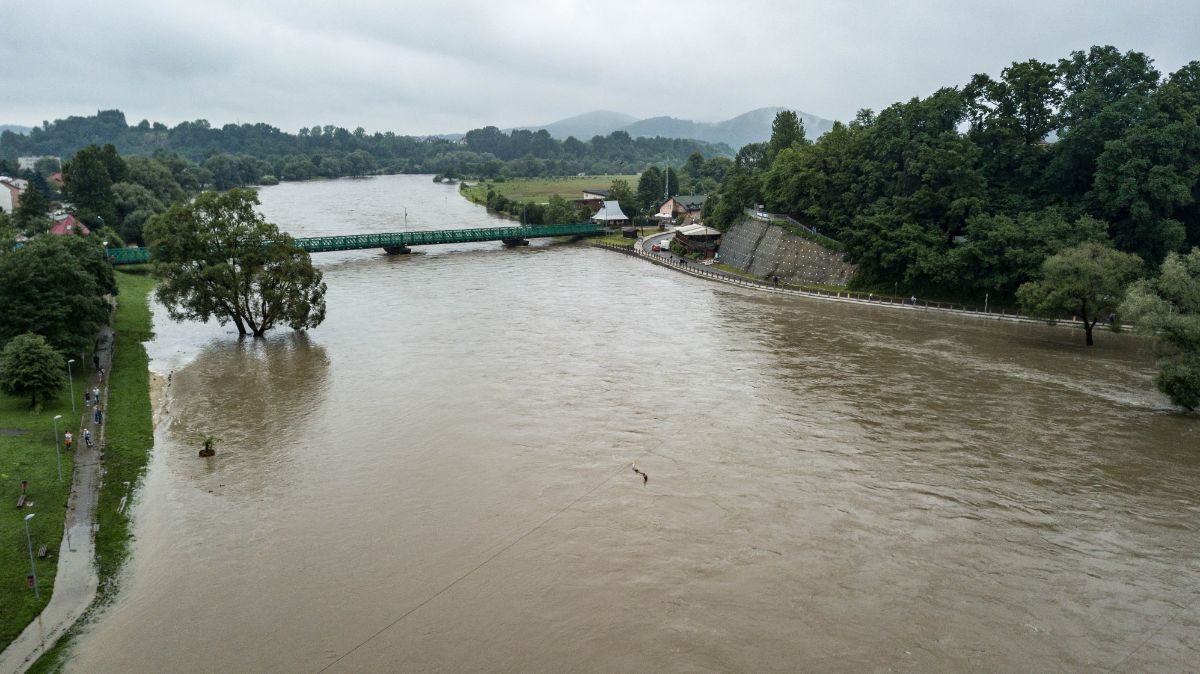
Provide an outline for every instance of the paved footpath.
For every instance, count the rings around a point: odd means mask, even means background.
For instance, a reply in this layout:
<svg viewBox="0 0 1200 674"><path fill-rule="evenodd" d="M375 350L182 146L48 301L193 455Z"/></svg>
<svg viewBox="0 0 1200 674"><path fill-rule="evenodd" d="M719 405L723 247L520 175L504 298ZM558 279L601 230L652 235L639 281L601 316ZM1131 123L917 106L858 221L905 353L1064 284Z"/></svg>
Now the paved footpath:
<svg viewBox="0 0 1200 674"><path fill-rule="evenodd" d="M98 581L94 559L94 522L101 477L101 460L105 439L104 429L107 424L108 377L101 383L94 371L87 383L88 390L98 386L102 392L100 404L105 423L100 425L94 423L95 406L85 406L77 431L74 455L75 468L64 526L65 535L58 553L58 563L52 597L40 616L23 631L0 655L0 674L24 672L46 649L54 644L83 614L95 597ZM100 363L106 374L110 373L113 335L110 326L105 326L98 337ZM83 441L83 429L91 429L94 447L88 448Z"/></svg>

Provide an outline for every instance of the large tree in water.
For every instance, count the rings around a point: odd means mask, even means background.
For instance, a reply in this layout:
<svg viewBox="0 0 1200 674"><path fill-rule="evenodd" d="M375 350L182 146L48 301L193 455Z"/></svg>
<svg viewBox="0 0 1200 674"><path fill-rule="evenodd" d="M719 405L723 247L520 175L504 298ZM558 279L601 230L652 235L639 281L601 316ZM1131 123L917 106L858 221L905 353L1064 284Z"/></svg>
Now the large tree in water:
<svg viewBox="0 0 1200 674"><path fill-rule="evenodd" d="M215 318L222 325L232 321L242 335L264 336L267 331L281 323L299 331L319 325L325 317L325 286L320 272L313 267L309 254L295 246L292 238L267 221L254 208L260 203L252 190L233 190L223 193L205 192L190 204L175 206L148 221L144 232L160 282L156 294L174 320Z"/></svg>

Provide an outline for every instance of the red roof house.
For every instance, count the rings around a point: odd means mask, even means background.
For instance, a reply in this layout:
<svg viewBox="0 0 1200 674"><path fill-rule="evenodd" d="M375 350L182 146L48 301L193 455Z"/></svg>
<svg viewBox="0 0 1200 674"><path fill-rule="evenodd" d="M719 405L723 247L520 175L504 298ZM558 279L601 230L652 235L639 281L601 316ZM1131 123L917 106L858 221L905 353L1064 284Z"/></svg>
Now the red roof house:
<svg viewBox="0 0 1200 674"><path fill-rule="evenodd" d="M59 236L76 234L85 236L90 234L90 230L87 226L80 222L72 214L68 214L64 216L55 218L55 222L51 227L49 231L50 234Z"/></svg>

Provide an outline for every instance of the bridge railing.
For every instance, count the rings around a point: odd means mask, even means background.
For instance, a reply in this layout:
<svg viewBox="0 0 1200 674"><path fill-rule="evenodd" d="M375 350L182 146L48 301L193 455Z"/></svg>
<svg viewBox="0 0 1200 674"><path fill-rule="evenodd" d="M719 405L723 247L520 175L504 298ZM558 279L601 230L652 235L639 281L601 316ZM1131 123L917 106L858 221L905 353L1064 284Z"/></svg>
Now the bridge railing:
<svg viewBox="0 0 1200 674"><path fill-rule="evenodd" d="M308 252L326 252L378 248L398 248L412 246L564 236L589 236L606 234L607 230L602 226L591 223L577 223L533 226L492 227L486 228L443 230L419 230L403 232L364 234L336 236L302 237L294 239L296 246ZM114 265L146 263L150 261L150 251L146 248L109 248L106 253Z"/></svg>

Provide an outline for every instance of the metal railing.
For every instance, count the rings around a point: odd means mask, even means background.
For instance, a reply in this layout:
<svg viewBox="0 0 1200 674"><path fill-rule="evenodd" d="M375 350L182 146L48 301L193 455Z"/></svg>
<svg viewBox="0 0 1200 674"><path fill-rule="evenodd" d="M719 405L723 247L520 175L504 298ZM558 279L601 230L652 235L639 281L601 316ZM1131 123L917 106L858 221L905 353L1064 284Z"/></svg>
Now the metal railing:
<svg viewBox="0 0 1200 674"><path fill-rule="evenodd" d="M983 307L955 302L941 302L911 297L907 298L844 290L831 290L822 288L776 284L771 281L743 278L727 272L709 270L697 264L648 253L640 248L641 241L633 248L625 248L606 243L596 242L592 245L647 260L655 264L670 267L691 275L732 285L784 294L799 295L829 300L854 303L902 307L1008 321L1044 324L1060 322L1077 325L1075 317L1048 318L1023 315L1004 307ZM1131 323L1122 323L1122 328L1129 327Z"/></svg>
<svg viewBox="0 0 1200 674"><path fill-rule="evenodd" d="M294 238L296 246L308 252L326 252L378 248L401 248L412 246L564 236L595 236L607 233L605 227L591 223L532 226L495 227L472 229L438 230L420 230L404 232ZM106 252L113 265L147 263L152 258L148 248L109 248Z"/></svg>
<svg viewBox="0 0 1200 674"><path fill-rule="evenodd" d="M787 215L762 212L754 209L746 208L743 213L756 219L772 223L786 223L791 226L785 228L791 233L819 244L834 251L845 252L845 246L840 242L819 233L816 228L804 224Z"/></svg>

